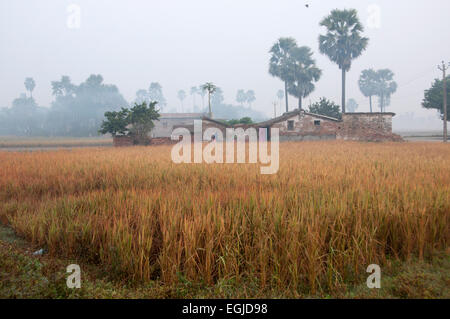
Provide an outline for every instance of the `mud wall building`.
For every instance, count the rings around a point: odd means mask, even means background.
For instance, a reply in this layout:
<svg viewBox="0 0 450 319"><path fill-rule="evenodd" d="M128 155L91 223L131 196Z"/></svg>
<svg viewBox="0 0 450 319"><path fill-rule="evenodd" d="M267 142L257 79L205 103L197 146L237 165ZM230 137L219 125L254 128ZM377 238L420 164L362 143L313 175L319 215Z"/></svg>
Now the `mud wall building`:
<svg viewBox="0 0 450 319"><path fill-rule="evenodd" d="M278 117L259 123L245 125L241 124L234 126L235 128L240 127L244 129L250 128L255 128L260 139L262 134L266 135L269 140L271 139L270 132L270 128L279 128L279 141L337 140L370 141L403 141L400 136L392 133L392 117L396 115L393 113L343 113L342 119L338 119L308 112L301 110L295 110L285 113ZM158 121L154 122L155 126L150 134L148 143L138 143L141 144L162 144L173 143L173 131L177 128L184 128L188 130L193 140L194 135L194 120L202 120L202 136L206 129L211 128L215 128L221 131L223 138L226 138L226 128L231 127L222 122L210 118L201 113L163 113ZM114 138L114 145L119 146L125 146L134 144L126 137Z"/></svg>
<svg viewBox="0 0 450 319"><path fill-rule="evenodd" d="M402 141L400 136L392 133L392 119L395 113L344 113L341 119L311 113L301 110L296 110L270 120L252 125L257 128L279 128L279 141L325 140L331 140L335 139L361 141Z"/></svg>
<svg viewBox="0 0 450 319"><path fill-rule="evenodd" d="M402 141L402 139L399 135L392 133L392 119L395 113L344 113L342 116L342 122L337 132L337 139L363 141Z"/></svg>

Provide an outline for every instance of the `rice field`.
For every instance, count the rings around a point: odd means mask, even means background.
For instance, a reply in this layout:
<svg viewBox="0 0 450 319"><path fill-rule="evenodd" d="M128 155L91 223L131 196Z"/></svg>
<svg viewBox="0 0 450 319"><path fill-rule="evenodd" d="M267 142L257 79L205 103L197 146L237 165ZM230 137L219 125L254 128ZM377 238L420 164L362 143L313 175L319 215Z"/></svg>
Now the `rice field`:
<svg viewBox="0 0 450 319"><path fill-rule="evenodd" d="M96 148L24 153L14 152L0 152L0 221L11 226L15 232L37 247L46 247L50 256L66 257L100 266L114 278L131 282L149 283L156 281L167 286L175 286L182 282L213 286L219 283L252 284L257 291L273 290L312 294L323 293L331 294L348 286L365 283L367 266L374 263L384 267L395 261L406 261L412 258L430 259L436 251L448 253L450 234L450 146L436 143L301 142L280 144L280 168L276 175L260 175L260 164L174 164L170 158L171 146L116 148Z"/></svg>

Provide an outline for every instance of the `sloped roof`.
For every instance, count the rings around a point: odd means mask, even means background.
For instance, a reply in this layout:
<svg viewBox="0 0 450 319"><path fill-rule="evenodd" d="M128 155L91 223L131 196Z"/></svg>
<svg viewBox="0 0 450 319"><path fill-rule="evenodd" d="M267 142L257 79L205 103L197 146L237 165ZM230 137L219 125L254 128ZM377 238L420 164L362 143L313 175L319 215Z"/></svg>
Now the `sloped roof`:
<svg viewBox="0 0 450 319"><path fill-rule="evenodd" d="M314 113L304 112L304 114L308 115L313 117L320 118L327 120L336 121L336 122L340 122L341 120L336 118Z"/></svg>
<svg viewBox="0 0 450 319"><path fill-rule="evenodd" d="M264 126L270 126L276 123L282 122L287 120L292 117L301 114L303 114L322 119L327 120L338 122L342 121L340 120L335 118L322 115L313 113L310 113L303 110L296 109L296 110L289 112L287 112L280 116L263 122L253 124L253 126L261 127Z"/></svg>
<svg viewBox="0 0 450 319"><path fill-rule="evenodd" d="M202 119L203 120L209 121L216 124L226 127L231 127L230 125L224 122L218 121L220 120L215 120L207 116L203 116Z"/></svg>
<svg viewBox="0 0 450 319"><path fill-rule="evenodd" d="M223 127L227 128L231 127L230 125L217 120L212 119L206 116L202 116L201 119L201 120L211 122ZM180 128L185 128L189 130L192 134L194 131L194 124L178 124L173 126L173 129Z"/></svg>
<svg viewBox="0 0 450 319"><path fill-rule="evenodd" d="M203 113L161 113L160 115L160 119L201 119L206 115Z"/></svg>
<svg viewBox="0 0 450 319"><path fill-rule="evenodd" d="M347 112L343 114L346 115L388 115L395 116L396 114L397 113L389 112Z"/></svg>

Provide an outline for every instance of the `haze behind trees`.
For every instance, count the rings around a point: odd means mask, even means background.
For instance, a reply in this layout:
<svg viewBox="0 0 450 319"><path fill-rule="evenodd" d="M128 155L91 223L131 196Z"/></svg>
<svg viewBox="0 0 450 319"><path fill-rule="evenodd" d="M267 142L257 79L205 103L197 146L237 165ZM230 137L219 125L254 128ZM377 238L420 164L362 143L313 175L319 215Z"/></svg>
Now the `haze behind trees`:
<svg viewBox="0 0 450 319"><path fill-rule="evenodd" d="M80 29L71 29L66 26L67 14L67 3L45 0L34 2L19 0L0 3L0 12L2 24L0 62L2 70L0 77L1 88L0 107L8 108L0 117L12 111L13 101L24 92L28 97L32 96L37 106L48 110L52 105L51 82L65 74L69 75L74 83L82 83L91 73L102 74L106 82L116 85L127 102L133 103L138 89L148 90L149 83L158 81L163 88L166 105L157 105L164 112L181 109L176 93L181 89L189 92L190 86L212 81L223 90L223 105L239 106L234 100L239 89L254 89L256 98L252 105L252 110L262 112L265 118L273 116L273 102L279 100L276 91L283 88L283 83L267 74L268 49L279 37L291 37L298 40L298 45L311 48L317 67L323 71L314 91L307 97L309 104L317 102L322 95L341 105L341 69L325 55L319 52L318 35L326 35L326 29L318 24L334 9L356 9L366 37L370 39L368 47L359 58L353 60L351 69L346 75L347 96L355 99L359 106L358 111L369 112L369 100L359 91L358 80L361 70L390 68L394 73L398 87L387 110L397 113L393 124L405 114L412 114L416 117L435 117L433 129L441 129L436 110L421 108L424 91L430 87L435 78L442 78L435 65L450 55L450 47L442 45L442 38L449 38L450 24L447 14L450 10L450 3L444 0L428 1L394 1L380 0L375 3L380 9L380 20L375 25L368 3L354 0L324 1L311 1L309 8L298 2L244 1L211 2L195 0L188 3L181 1L151 3L141 2L131 4L121 1L96 2L81 0L77 2L82 10ZM191 105L198 106L198 112L208 107L197 93L195 105L189 95L183 103L187 111ZM32 76L36 85L32 92L24 89L24 80ZM293 109L297 107L298 98L288 94L289 103ZM374 111L380 110L375 100ZM148 19L148 12L152 12L152 19Z"/></svg>

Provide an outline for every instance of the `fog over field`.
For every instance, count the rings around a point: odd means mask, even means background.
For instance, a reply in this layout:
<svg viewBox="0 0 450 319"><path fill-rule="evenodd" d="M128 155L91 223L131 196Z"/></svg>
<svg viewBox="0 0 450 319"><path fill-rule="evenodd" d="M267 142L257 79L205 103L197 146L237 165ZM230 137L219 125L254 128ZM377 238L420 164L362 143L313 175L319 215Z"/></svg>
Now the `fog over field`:
<svg viewBox="0 0 450 319"><path fill-rule="evenodd" d="M357 81L362 70L369 68L379 69L388 68L394 72L398 88L386 110L397 113L394 123L394 130L441 130L442 122L435 111L421 108L424 91L430 87L433 80L443 75L437 68L437 64L450 58L450 20L448 16L450 5L449 0L417 1L360 0L334 1L273 0L217 1L195 0L150 1L82 0L59 1L0 0L0 107L10 107L14 99L25 92L24 79L28 76L37 81L33 96L39 106L50 107L53 100L51 83L68 74L76 85L86 80L90 74L102 74L105 83L116 85L127 102L133 102L137 90L149 87L151 82L160 82L170 110L181 111L177 93L181 88L187 92L185 111L190 111L192 100L189 89L209 81L213 82L223 90L225 103L235 104L237 89L255 90L256 100L251 104L254 110L262 112L268 117L273 117L273 102L277 101L276 92L283 87L283 82L268 73L269 49L281 37L294 37L298 44L311 47L318 66L323 72L314 92L303 102L306 106L324 96L340 105L341 77L339 67L318 51L318 35L326 32L318 24L332 9L355 8L365 28L364 35L370 39L368 47L362 56L353 61L351 69L347 76L347 97L357 100L359 113L369 111L369 100L360 93ZM290 109L297 107L297 99L290 97ZM72 18L79 8L79 21Z"/></svg>

